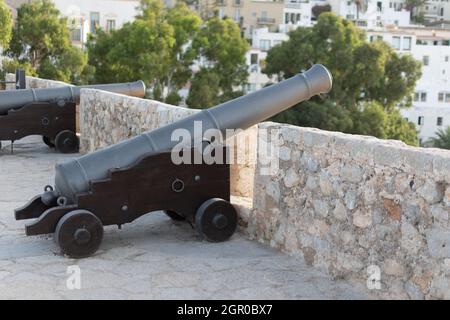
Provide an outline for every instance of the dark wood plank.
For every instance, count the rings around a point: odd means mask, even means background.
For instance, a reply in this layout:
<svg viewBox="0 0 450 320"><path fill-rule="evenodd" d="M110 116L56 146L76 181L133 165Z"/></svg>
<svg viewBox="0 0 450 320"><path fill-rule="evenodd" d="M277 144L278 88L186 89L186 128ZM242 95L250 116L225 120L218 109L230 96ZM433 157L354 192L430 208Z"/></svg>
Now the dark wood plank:
<svg viewBox="0 0 450 320"><path fill-rule="evenodd" d="M34 102L26 105L19 109L11 110L5 115L0 115L0 140L8 140L15 141L30 135L40 135L45 136L53 140L60 131L67 130L75 132L76 128L76 105L72 102L66 102L64 106L59 106L55 103L39 102Z"/></svg>

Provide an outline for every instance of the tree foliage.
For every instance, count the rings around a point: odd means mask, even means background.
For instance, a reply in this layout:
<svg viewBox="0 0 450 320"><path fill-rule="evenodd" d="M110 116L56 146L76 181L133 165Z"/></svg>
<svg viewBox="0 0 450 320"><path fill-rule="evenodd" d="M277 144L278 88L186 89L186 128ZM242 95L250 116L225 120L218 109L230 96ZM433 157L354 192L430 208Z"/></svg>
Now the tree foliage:
<svg viewBox="0 0 450 320"><path fill-rule="evenodd" d="M401 137L406 143L417 144L416 131L395 111L397 106L410 106L415 84L421 75L421 64L408 55L399 55L388 45L381 41L367 43L365 33L350 22L330 13L324 13L319 16L317 24L311 28L299 28L289 34L290 39L280 45L274 47L269 51L264 72L270 75L276 75L280 80L292 76L316 63L321 63L327 66L333 76L333 89L329 94L312 100L316 106L321 105L320 110L311 111L312 102L302 104L281 117L294 119L289 122L294 123L303 117L311 122L300 121L301 125L312 125L324 129L372 135L382 138L392 138ZM402 132L399 132L390 127L393 121L398 122ZM343 115L349 117L352 122L342 122ZM328 110L335 108L340 111L323 112L324 108Z"/></svg>
<svg viewBox="0 0 450 320"><path fill-rule="evenodd" d="M67 25L67 19L60 17L60 13L51 1L47 0L39 0L24 4L18 9L16 25L13 30L12 38L8 52L8 56L16 60L18 65L30 66L41 77L76 83L83 82L82 77L87 60L85 53L71 45L69 31Z"/></svg>
<svg viewBox="0 0 450 320"><path fill-rule="evenodd" d="M9 9L5 4L3 0L0 0L0 48L7 49L10 41L11 40L12 28L12 18L11 13Z"/></svg>
<svg viewBox="0 0 450 320"><path fill-rule="evenodd" d="M315 5L313 6L311 11L313 15L313 17L317 19L319 16L321 14L325 12L330 12L331 10L331 6L328 4L324 5Z"/></svg>
<svg viewBox="0 0 450 320"><path fill-rule="evenodd" d="M218 104L220 101L220 79L217 73L211 71L207 69L202 69L195 75L194 79L191 84L189 96L186 102L192 108L203 108L206 106L212 106Z"/></svg>
<svg viewBox="0 0 450 320"><path fill-rule="evenodd" d="M99 82L129 81L139 79L145 81L151 91L152 98L170 103L177 104L180 99L178 91L191 82L190 94L187 101L191 107L206 107L219 101L242 94L237 89L243 85L247 77L247 67L245 61L245 56L248 46L246 41L241 36L239 27L233 21L213 18L205 22L181 0L172 7L165 7L162 0L141 0L135 21L125 24L121 29L109 32L99 31L87 44L90 65L95 67L94 81ZM193 62L199 62L200 68L197 73L193 73Z"/></svg>
<svg viewBox="0 0 450 320"><path fill-rule="evenodd" d="M248 75L247 67L245 59L245 55L248 49L248 43L242 38L240 29L236 23L230 19L221 19L218 17L211 17L205 24L193 42L193 46L198 52L203 61L200 71L194 76L188 99L188 105L195 108L205 108L210 107L219 102L242 95L240 89L246 82ZM209 99L201 98L203 89L209 93L217 92L220 96L215 99ZM211 84L211 89L199 84L205 83L206 78L215 79Z"/></svg>
<svg viewBox="0 0 450 320"><path fill-rule="evenodd" d="M98 82L130 81L137 79L141 79L147 83L152 90L152 98L174 103L179 99L177 92L192 76L191 66L197 55L195 48L191 45L192 40L200 29L201 19L182 2L178 2L173 8L166 8L161 0L140 0L139 13L135 21L126 24L120 29L108 33L100 30L96 36L90 40L87 46L89 54L90 64L96 67L94 79Z"/></svg>
<svg viewBox="0 0 450 320"><path fill-rule="evenodd" d="M430 142L431 146L438 148L446 149L450 149L450 126L443 129L439 129L436 133L436 137L431 138L429 142Z"/></svg>

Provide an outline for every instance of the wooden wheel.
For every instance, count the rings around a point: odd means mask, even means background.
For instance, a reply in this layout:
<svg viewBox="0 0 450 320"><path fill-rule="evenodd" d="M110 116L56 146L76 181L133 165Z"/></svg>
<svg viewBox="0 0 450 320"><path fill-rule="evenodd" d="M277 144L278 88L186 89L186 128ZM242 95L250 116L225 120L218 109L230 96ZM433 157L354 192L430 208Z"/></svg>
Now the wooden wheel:
<svg viewBox="0 0 450 320"><path fill-rule="evenodd" d="M72 258L83 258L91 255L97 251L101 243L103 236L103 225L99 218L87 210L75 210L63 216L58 223L55 232L55 239L61 249L62 253Z"/></svg>
<svg viewBox="0 0 450 320"><path fill-rule="evenodd" d="M78 152L79 148L79 139L75 133L69 130L65 130L58 133L55 139L55 146L58 151L62 153L73 153Z"/></svg>
<svg viewBox="0 0 450 320"><path fill-rule="evenodd" d="M196 212L195 219L196 228L200 235L205 239L212 242L221 242L230 238L236 230L238 221L236 209L229 202L219 198L212 198L203 203Z"/></svg>

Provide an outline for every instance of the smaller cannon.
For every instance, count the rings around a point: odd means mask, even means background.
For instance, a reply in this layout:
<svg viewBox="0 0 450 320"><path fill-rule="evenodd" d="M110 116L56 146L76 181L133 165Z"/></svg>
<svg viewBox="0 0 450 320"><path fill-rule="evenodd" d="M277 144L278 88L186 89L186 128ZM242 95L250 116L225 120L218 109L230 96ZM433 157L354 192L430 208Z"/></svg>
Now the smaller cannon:
<svg viewBox="0 0 450 320"><path fill-rule="evenodd" d="M31 135L41 135L45 144L63 153L70 153L77 152L79 147L79 140L76 134L76 104L78 104L80 99L80 90L83 88L90 88L139 97L145 96L145 84L141 81L127 83L81 86L71 86L52 88L14 90L0 91L0 148L2 140L9 140L13 142L24 137Z"/></svg>
<svg viewBox="0 0 450 320"><path fill-rule="evenodd" d="M104 225L123 225L151 212L161 210L174 220L184 220L194 226L202 238L214 242L225 241L231 237L236 229L238 219L236 210L230 202L230 166L226 147L214 141L208 134L211 130L224 134L227 130L246 129L288 108L317 94L330 92L332 84L331 75L323 65L315 65L310 70L258 91L216 106L170 124L56 166L55 185L44 187L44 193L36 196L24 206L15 210L16 220L36 219L25 226L26 235L53 234L63 253L73 258L86 257L96 252L102 240ZM174 134L181 131L187 134L189 142L182 143L173 139ZM203 157L206 148L217 155L212 162ZM183 161L179 162L172 156L183 154Z"/></svg>

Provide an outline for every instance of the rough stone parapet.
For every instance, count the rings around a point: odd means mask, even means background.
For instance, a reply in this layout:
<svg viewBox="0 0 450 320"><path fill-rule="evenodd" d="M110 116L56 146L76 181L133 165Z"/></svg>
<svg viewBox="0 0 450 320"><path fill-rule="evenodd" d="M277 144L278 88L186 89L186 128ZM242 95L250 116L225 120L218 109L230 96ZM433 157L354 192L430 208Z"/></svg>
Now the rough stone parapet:
<svg viewBox="0 0 450 320"><path fill-rule="evenodd" d="M379 272L380 288L370 291L384 298L410 298L415 299L450 298L450 151L409 147L402 142L272 123L267 122L248 130L249 145L253 146L245 157L244 165L233 167L233 195L253 197L251 209L246 200L233 200L239 204L241 228L252 238L303 258L306 263L326 271L337 279L347 279L365 288L377 288L376 280ZM199 111L171 106L155 101L128 97L89 89L82 91L81 116L82 152L90 152L152 129L171 123ZM256 150L260 152L269 146L278 152L268 157L256 156ZM277 165L274 170L266 171L268 163ZM266 131L275 132L273 136L261 136Z"/></svg>
<svg viewBox="0 0 450 320"><path fill-rule="evenodd" d="M246 217L247 232L251 237L293 254L302 255L306 262L328 272L336 278L345 278L363 284L369 279L369 273L380 269L381 289L372 291L385 298L450 298L450 226L449 222L450 176L450 151L409 147L402 142L381 140L374 138L271 123L261 123L259 128L277 133L280 149L291 150L280 155L279 169L271 175L260 175L260 160L256 164L253 209Z"/></svg>

